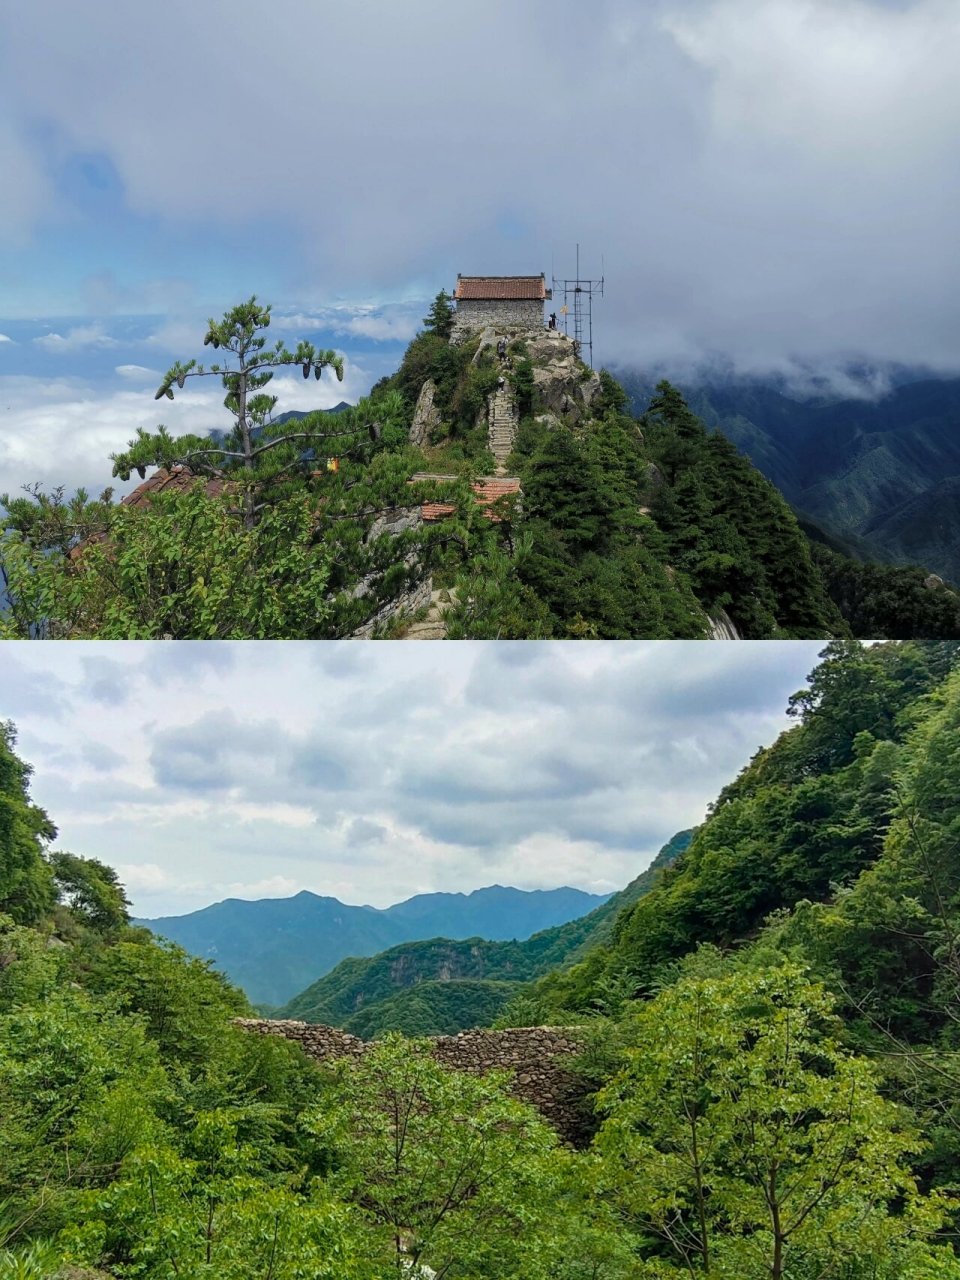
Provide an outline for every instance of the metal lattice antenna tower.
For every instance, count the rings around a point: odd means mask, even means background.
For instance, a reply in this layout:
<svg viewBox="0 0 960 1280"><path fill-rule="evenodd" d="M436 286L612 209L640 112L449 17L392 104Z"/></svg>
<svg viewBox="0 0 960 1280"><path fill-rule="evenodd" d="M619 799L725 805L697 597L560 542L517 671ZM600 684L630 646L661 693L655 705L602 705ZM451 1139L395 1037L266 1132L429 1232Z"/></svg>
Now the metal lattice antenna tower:
<svg viewBox="0 0 960 1280"><path fill-rule="evenodd" d="M579 262L579 242L576 248L576 275L574 279L551 279L554 290L562 288L564 301L561 309L564 325L564 333L569 337L572 320L573 337L578 355L582 354L586 347L587 361L593 369L592 304L594 293L603 296L604 290L603 268L599 279L584 279L580 277Z"/></svg>

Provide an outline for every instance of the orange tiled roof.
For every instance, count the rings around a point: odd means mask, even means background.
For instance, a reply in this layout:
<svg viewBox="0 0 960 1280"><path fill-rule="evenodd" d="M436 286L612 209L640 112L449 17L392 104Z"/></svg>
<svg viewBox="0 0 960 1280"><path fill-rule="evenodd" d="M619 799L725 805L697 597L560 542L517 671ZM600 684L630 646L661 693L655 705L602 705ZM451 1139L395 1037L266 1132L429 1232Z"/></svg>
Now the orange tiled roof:
<svg viewBox="0 0 960 1280"><path fill-rule="evenodd" d="M495 522L500 522L502 517L490 509L497 500L507 495L520 493L520 481L516 478L489 478L476 481L471 486L485 517ZM453 514L456 509L454 504L430 501L423 504L421 510L422 518L426 523L442 519Z"/></svg>
<svg viewBox="0 0 960 1280"><path fill-rule="evenodd" d="M544 275L534 276L479 277L459 275L453 297L457 300L543 300L552 295L546 287Z"/></svg>
<svg viewBox="0 0 960 1280"><path fill-rule="evenodd" d="M169 471L162 468L121 500L121 505L136 507L144 506L154 494L166 491L187 491L199 477L188 466L175 466ZM225 481L217 477L207 479L204 486L207 496L214 497L218 496L224 491Z"/></svg>
<svg viewBox="0 0 960 1280"><path fill-rule="evenodd" d="M137 508L147 506L153 495L165 491L186 491L200 478L186 466L174 466L170 471L161 468L122 499L120 505ZM68 557L72 560L77 559L85 548L105 541L108 535L102 532L93 533L69 550ZM217 476L206 479L204 486L207 496L216 497L223 493L227 483Z"/></svg>

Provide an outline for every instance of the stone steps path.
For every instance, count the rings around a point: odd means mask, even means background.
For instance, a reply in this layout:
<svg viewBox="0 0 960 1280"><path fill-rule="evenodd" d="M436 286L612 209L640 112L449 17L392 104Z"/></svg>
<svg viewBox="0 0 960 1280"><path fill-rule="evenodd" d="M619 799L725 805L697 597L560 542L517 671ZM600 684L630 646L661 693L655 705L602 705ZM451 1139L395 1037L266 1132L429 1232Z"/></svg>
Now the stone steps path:
<svg viewBox="0 0 960 1280"><path fill-rule="evenodd" d="M518 424L518 414L509 383L502 391L494 391L491 401L488 415L489 427L489 447L496 461L496 475L506 475L506 460L513 448Z"/></svg>
<svg viewBox="0 0 960 1280"><path fill-rule="evenodd" d="M455 589L448 590L434 590L431 594L431 603L426 616L423 620L413 623L401 637L405 640L441 640L446 638L446 627L443 615L455 600Z"/></svg>

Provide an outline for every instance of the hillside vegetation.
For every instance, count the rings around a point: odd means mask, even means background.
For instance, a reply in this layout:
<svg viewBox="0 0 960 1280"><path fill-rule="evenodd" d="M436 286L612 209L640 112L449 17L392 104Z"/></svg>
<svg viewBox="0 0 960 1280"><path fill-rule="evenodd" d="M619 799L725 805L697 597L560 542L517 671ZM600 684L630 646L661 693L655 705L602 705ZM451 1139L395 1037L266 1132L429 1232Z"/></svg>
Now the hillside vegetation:
<svg viewBox="0 0 960 1280"><path fill-rule="evenodd" d="M129 925L124 891L109 866L53 849L55 825L29 798L29 769L16 755L9 725L0 743L0 1274L27 1280L381 1280L426 1271L459 1280L960 1280L960 960L960 644L904 642L869 647L834 642L790 705L797 722L725 787L687 847L633 900L573 967L539 979L517 999L523 1019L533 1011L581 1022L586 1043L575 1068L592 1092L596 1130L580 1150L565 1148L537 1113L510 1096L504 1076L472 1077L443 1069L420 1042L390 1035L358 1060L311 1066L289 1041L242 1032L231 1019L250 1010L243 996L205 964Z"/></svg>
<svg viewBox="0 0 960 1280"><path fill-rule="evenodd" d="M277 368L342 376L342 357L301 342L294 350L265 344L271 311L253 298L211 321L202 342L221 354L212 366L178 361L164 377L156 397L173 399L190 379L214 377L224 386L227 427L205 437L142 429L111 461L115 477L148 476L147 486L117 504L110 489L96 499L64 489L2 498L0 636L11 638L327 638L398 634L431 605L431 587L449 598L443 629L448 638L698 638L732 626L744 638L960 634L960 597L947 586L918 603L917 582L891 576L849 584L857 569L844 538L834 539L842 564L819 557L786 500L736 447L750 448L765 471L770 450L755 450L755 439L709 432L673 386L661 382L633 415L625 391L608 373L589 370L560 337L535 331L511 335L508 372L518 423L508 467L522 491L497 501L496 520L486 519L471 484L496 469L486 419L502 370L493 345L478 336L452 344L450 304L441 294L394 375L383 379L355 406L327 413L274 413L279 400L265 389ZM427 501L438 518L420 520ZM803 508L815 525L820 506Z"/></svg>
<svg viewBox="0 0 960 1280"><path fill-rule="evenodd" d="M445 1034L492 1023L509 1002L515 999L529 981L553 969L568 965L610 936L620 912L650 890L662 868L670 865L690 842L692 831L677 833L643 873L589 914L543 931L521 941L490 941L478 937L463 941L440 938L397 946L369 958L349 958L288 1002L276 1016L342 1027L364 1038L374 1038L392 1030L409 1035Z"/></svg>
<svg viewBox="0 0 960 1280"><path fill-rule="evenodd" d="M335 967L344 957L371 955L403 941L441 934L454 939L479 935L494 939L525 938L537 930L580 917L605 898L567 887L550 890L525 891L498 885L464 893L421 894L385 909L344 904L340 900L303 891L293 897L250 901L229 899L183 916L136 921L202 959L209 959L256 1003L277 1006L293 997L304 985Z"/></svg>
<svg viewBox="0 0 960 1280"><path fill-rule="evenodd" d="M950 582L960 582L960 554L956 535L960 486L960 379L921 380L917 379L872 399L816 398L799 401L766 384L744 381L688 387L689 404L711 430L720 430L778 487L804 521L826 530L834 548L858 560L883 564L927 567L920 581L932 571ZM654 386L640 374L624 371L621 376L635 410L640 413L654 393ZM875 594L897 588L898 577L885 575ZM843 612L858 634L869 634L855 613ZM950 602L941 599L936 603L941 613ZM919 628L914 634L921 637L933 634ZM889 628L872 634L895 635Z"/></svg>

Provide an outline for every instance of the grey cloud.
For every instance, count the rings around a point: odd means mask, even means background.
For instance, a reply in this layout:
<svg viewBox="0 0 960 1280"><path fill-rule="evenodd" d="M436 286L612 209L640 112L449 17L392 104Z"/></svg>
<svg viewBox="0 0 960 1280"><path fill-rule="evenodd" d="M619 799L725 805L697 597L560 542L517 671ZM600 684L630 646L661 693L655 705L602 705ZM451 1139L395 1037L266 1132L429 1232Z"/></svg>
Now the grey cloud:
<svg viewBox="0 0 960 1280"><path fill-rule="evenodd" d="M126 703L130 695L130 681L136 677L128 664L104 658L83 658L83 665L85 676L85 686L90 696L97 702L108 707L117 707Z"/></svg>
<svg viewBox="0 0 960 1280"><path fill-rule="evenodd" d="M161 731L155 735L150 758L157 785L177 791L198 792L218 791L248 786L251 780L271 771L281 737L276 724L242 724L232 711L206 714L189 726Z"/></svg>
<svg viewBox="0 0 960 1280"><path fill-rule="evenodd" d="M195 682L197 670L213 673L228 673L236 668L236 647L234 642L214 642L185 640L174 643L148 643L139 645L138 650L142 656L140 670L145 678L169 682L174 681L181 684ZM265 644L260 650L265 663L269 660L270 646Z"/></svg>
<svg viewBox="0 0 960 1280"><path fill-rule="evenodd" d="M68 675L69 713L65 722L37 712L23 725L37 767L34 794L61 827L67 847L116 862L156 864L196 902L205 884L260 884L280 877L307 888L382 905L423 888L476 887L502 877L522 854L524 883L548 885L559 866L582 883L617 875L625 883L674 830L700 820L719 790L784 723L784 705L815 661L817 646L800 644L739 645L638 643L528 646L522 662L501 661L496 646L356 646L364 665L335 677L319 669L310 646L237 646L227 670L192 663L186 647L158 644L125 667L134 674L127 703L109 708L108 730L91 743L83 728L104 709L94 698L97 681L118 675L109 645L76 649L35 647L48 689ZM38 677L14 652L11 688L28 687ZM179 673L159 674L154 662L175 650L187 655ZM69 759L50 753L62 740L74 743ZM77 759L88 766L78 781Z"/></svg>
<svg viewBox="0 0 960 1280"><path fill-rule="evenodd" d="M457 271L573 271L574 244L582 241L584 270L599 276L603 254L608 285L596 316L602 359L629 358L641 364L727 355L741 372L783 367L784 361L861 356L955 370L960 265L951 250L960 201L960 172L952 161L960 104L954 68L959 44L950 0L838 5L834 0L661 0L644 6L628 0L553 0L547 7L494 0L475 8L437 0L370 0L337 8L276 0L269 42L249 5L232 11L228 54L219 8L171 0L161 9L47 0L24 9L6 33L1 73L13 106L0 147L12 156L16 205L4 214L20 228L54 199L53 188L27 142L34 119L43 119L63 146L109 156L135 212L184 224L212 218L238 236L278 210L274 192L284 190L283 223L303 291L394 294L417 282L450 287ZM258 174L240 202L223 202L235 174L230 150L186 144L234 92L234 65L255 58L262 78L285 89L262 98L245 119L245 145ZM305 160L296 122L306 117L333 131L338 145L325 164ZM497 84L478 111L450 111L448 100L452 70L461 86ZM154 58L172 28L191 31L170 60ZM316 75L317 50L328 50L322 77Z"/></svg>
<svg viewBox="0 0 960 1280"><path fill-rule="evenodd" d="M323 644L314 644L309 647L311 661L326 675L344 677L356 674L366 668L366 653L363 646L347 641L333 641Z"/></svg>
<svg viewBox="0 0 960 1280"><path fill-rule="evenodd" d="M346 843L351 849L368 845L380 843L389 835L388 830L383 824L360 817L351 820L348 824L346 832Z"/></svg>
<svg viewBox="0 0 960 1280"><path fill-rule="evenodd" d="M105 744L93 741L88 741L83 744L80 754L85 763L98 772L111 773L124 763L124 758L121 754Z"/></svg>
<svg viewBox="0 0 960 1280"><path fill-rule="evenodd" d="M15 644L9 642L2 644L2 667L0 671L0 720L24 718L40 715L62 720L68 714L73 704L73 691L66 681L52 673L39 671L35 667L17 660Z"/></svg>
<svg viewBox="0 0 960 1280"><path fill-rule="evenodd" d="M289 765L291 780L301 783L306 794L313 795L330 791L341 791L350 784L350 774L343 759L338 756L336 748L315 742L310 744L294 747Z"/></svg>

